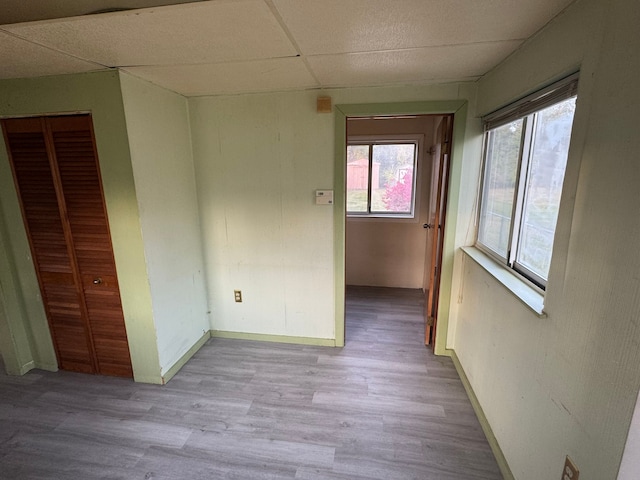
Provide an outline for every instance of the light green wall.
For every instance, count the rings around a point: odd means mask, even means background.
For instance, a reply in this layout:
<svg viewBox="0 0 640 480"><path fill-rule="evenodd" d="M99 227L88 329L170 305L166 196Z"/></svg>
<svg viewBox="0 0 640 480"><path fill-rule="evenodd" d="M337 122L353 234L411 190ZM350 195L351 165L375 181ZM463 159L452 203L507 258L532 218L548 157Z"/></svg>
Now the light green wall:
<svg viewBox="0 0 640 480"><path fill-rule="evenodd" d="M315 113L315 92L290 93L199 98L189 99L197 185L212 326L213 330L300 337L333 339L333 260L332 235L333 207L314 205L314 190L333 188L333 166L332 116ZM242 290L243 303L234 303L234 289Z"/></svg>
<svg viewBox="0 0 640 480"><path fill-rule="evenodd" d="M315 102L319 92L313 91L227 96L189 99L189 105L206 269L208 277L208 299L212 312L211 325L214 330L295 337L334 339L337 345L343 344L344 292L344 180L339 171L344 148L344 114L354 114L364 104L392 103L395 113L416 112L430 102L451 100L444 110L427 111L423 113L458 112L459 118L465 119L464 106L476 93L470 83L428 86L338 89L320 92L332 96L338 115L316 113ZM462 120L457 127L457 145L454 170L461 168L463 147L466 155L474 153L464 146L465 124ZM335 189L336 206L315 206L314 190ZM243 304L233 302L233 289L243 290ZM446 261L452 263L454 235L447 241L451 252ZM442 335L440 351L444 353L446 335ZM347 106L357 104L353 113ZM451 194L460 195L455 186ZM454 197L454 211L459 199ZM445 298L450 290L444 289Z"/></svg>
<svg viewBox="0 0 640 480"><path fill-rule="evenodd" d="M336 200L336 207L339 211L334 223L334 244L340 247L335 258L336 281L335 285L337 302L335 306L336 333L344 332L344 271L345 267L344 253L345 224L344 219L346 207L344 188L345 184L346 154L344 147L345 126L346 118L350 116L402 115L423 114L454 114L452 145L446 213L446 220L441 271L438 313L438 320L434 350L436 354L447 355L449 333L452 328L449 321L452 283L454 276L454 259L460 246L459 238L465 238L457 233L460 226L460 207L468 193L461 190L461 173L464 163L473 162L479 155L479 151L473 149L473 142L467 142L465 134L469 120L467 115L469 103L475 101L475 89L467 84L456 85L456 93L452 95L461 99L453 100L436 100L391 103L341 104L336 107L335 139L336 143L335 172L335 186L342 186L341 194ZM429 97L429 87L424 87L425 93ZM339 338L343 343L345 338Z"/></svg>
<svg viewBox="0 0 640 480"><path fill-rule="evenodd" d="M147 279L138 211L119 81L117 71L86 74L0 81L0 116L18 116L76 112L88 112L92 113L103 184L109 220L135 380L161 383L156 340L153 322L149 286ZM50 368L56 364L38 286L5 148L3 142L0 151L0 199L4 228L0 229L6 256L12 268L0 271L0 283L3 287L6 312L14 316L10 323L23 324L35 367ZM13 334L22 339L24 335L14 329ZM26 355L26 350L18 352L20 356ZM6 289L16 294L9 296ZM11 271L15 272L15 278L11 278ZM10 286L17 285L17 291Z"/></svg>
<svg viewBox="0 0 640 480"><path fill-rule="evenodd" d="M637 80L640 76L639 37L640 11L636 0L580 0L478 83L478 114L487 113L580 67L581 73L576 113L545 305L547 318L540 319L470 258L458 262L463 278L454 283L455 323L453 346L516 479L523 480L559 478L565 455L570 454L585 479L612 480L616 477L640 382L640 328L640 293L638 241L640 237L640 164L636 158L640 147L637 116L640 98ZM470 170L466 175L470 184L478 178Z"/></svg>
<svg viewBox="0 0 640 480"><path fill-rule="evenodd" d="M204 268L187 104L187 100L181 96L121 72L120 76L129 142L151 295L162 377L210 330L207 308Z"/></svg>
<svg viewBox="0 0 640 480"><path fill-rule="evenodd" d="M336 152L344 143L334 115L315 113L316 91L186 99L125 74L100 73L3 82L0 88L13 102L3 115L21 115L76 111L92 111L136 380L157 383L208 329L343 343L344 293L344 211L343 181L335 174ZM426 86L343 89L324 91L342 105L364 105L384 101L396 113L418 112L426 103L450 100L445 109L428 109L425 113L457 112L459 119L465 119L466 105L476 94L470 83ZM25 301L26 332L31 350L43 349L55 369L55 361L33 270L13 185L9 180L3 202L9 257L25 280L18 291ZM457 121L453 170L461 169L465 124ZM314 190L335 188L337 207L314 205ZM445 281L449 286L455 233L448 233ZM243 290L243 304L233 302L233 289ZM445 353L446 335L439 335L437 351ZM450 289L444 287L441 305L446 312ZM454 183L451 200L455 213L459 192ZM208 302L213 313L208 320L205 316ZM8 171L7 157L0 166ZM442 332L447 332L445 313Z"/></svg>
<svg viewBox="0 0 640 480"><path fill-rule="evenodd" d="M0 273L0 312L0 350L7 373L15 375L23 374L35 366L34 355L31 348L33 339L22 320L26 316L24 306L18 294L17 281L17 273L13 264L7 256L7 249L4 242L7 235L4 223L0 222ZM45 367L49 370L56 370L57 368L51 344L48 344L49 354L53 356L53 361L47 365L46 359L39 362L40 369Z"/></svg>

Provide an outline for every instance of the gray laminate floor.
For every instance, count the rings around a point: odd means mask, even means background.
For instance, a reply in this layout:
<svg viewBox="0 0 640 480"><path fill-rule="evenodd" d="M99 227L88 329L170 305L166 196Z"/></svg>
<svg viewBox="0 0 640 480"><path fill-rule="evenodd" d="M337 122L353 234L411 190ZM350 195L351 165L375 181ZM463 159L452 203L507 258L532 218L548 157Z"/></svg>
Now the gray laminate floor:
<svg viewBox="0 0 640 480"><path fill-rule="evenodd" d="M259 479L344 480L385 479L501 479L498 468L450 359L435 357L422 344L422 294L417 290L348 288L347 321L347 345L341 349L219 339L211 339L167 386L136 384L127 380L70 373L33 371L20 378L0 374L0 479Z"/></svg>

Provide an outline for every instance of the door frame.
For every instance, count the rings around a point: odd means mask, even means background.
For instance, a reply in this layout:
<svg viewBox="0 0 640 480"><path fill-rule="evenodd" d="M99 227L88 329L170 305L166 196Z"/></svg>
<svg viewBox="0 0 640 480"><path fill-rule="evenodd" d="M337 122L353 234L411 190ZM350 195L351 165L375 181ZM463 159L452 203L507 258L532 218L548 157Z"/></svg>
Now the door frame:
<svg viewBox="0 0 640 480"><path fill-rule="evenodd" d="M453 119L451 115L442 115L440 124L436 129L436 135L438 139L436 143L437 162L434 155L431 179L431 198L428 224L423 225L429 228L426 244L427 248L426 252L430 257L429 261L425 263L425 279L428 272L428 278L425 282L425 345L429 345L433 350L435 343L435 335L437 334L438 304L439 299L437 295L440 290L440 280L442 267L444 231L446 227L446 216L447 194L449 187L449 170L451 155L451 142L453 126ZM435 203L432 217L431 201Z"/></svg>
<svg viewBox="0 0 640 480"><path fill-rule="evenodd" d="M344 346L345 340L345 253L346 231L346 117L367 116L434 115L453 114L453 130L446 214L448 220L445 226L438 317L439 325L434 344L434 352L438 355L449 355L447 348L447 339L455 246L455 236L462 165L463 146L467 119L468 104L467 100L452 100L398 103L360 104L339 104L335 106L335 125L334 204L334 272L335 304L335 346Z"/></svg>

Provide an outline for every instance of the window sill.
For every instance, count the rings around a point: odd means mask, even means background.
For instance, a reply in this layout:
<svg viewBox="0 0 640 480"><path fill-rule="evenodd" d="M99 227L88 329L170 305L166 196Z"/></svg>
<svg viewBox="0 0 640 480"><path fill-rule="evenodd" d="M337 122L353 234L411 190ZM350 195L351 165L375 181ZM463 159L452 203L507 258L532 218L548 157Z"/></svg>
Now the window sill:
<svg viewBox="0 0 640 480"><path fill-rule="evenodd" d="M512 293L527 307L540 318L546 318L547 314L544 311L544 295L527 283L519 278L480 250L474 247L462 247L463 252L472 259Z"/></svg>

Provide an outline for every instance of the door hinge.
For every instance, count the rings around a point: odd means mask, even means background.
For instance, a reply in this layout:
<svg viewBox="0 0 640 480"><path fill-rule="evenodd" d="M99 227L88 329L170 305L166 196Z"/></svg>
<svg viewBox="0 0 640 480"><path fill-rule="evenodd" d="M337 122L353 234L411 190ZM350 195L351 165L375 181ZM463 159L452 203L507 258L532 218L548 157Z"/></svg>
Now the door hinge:
<svg viewBox="0 0 640 480"><path fill-rule="evenodd" d="M433 326L435 322L435 320L433 316L429 316L427 319L427 326Z"/></svg>

